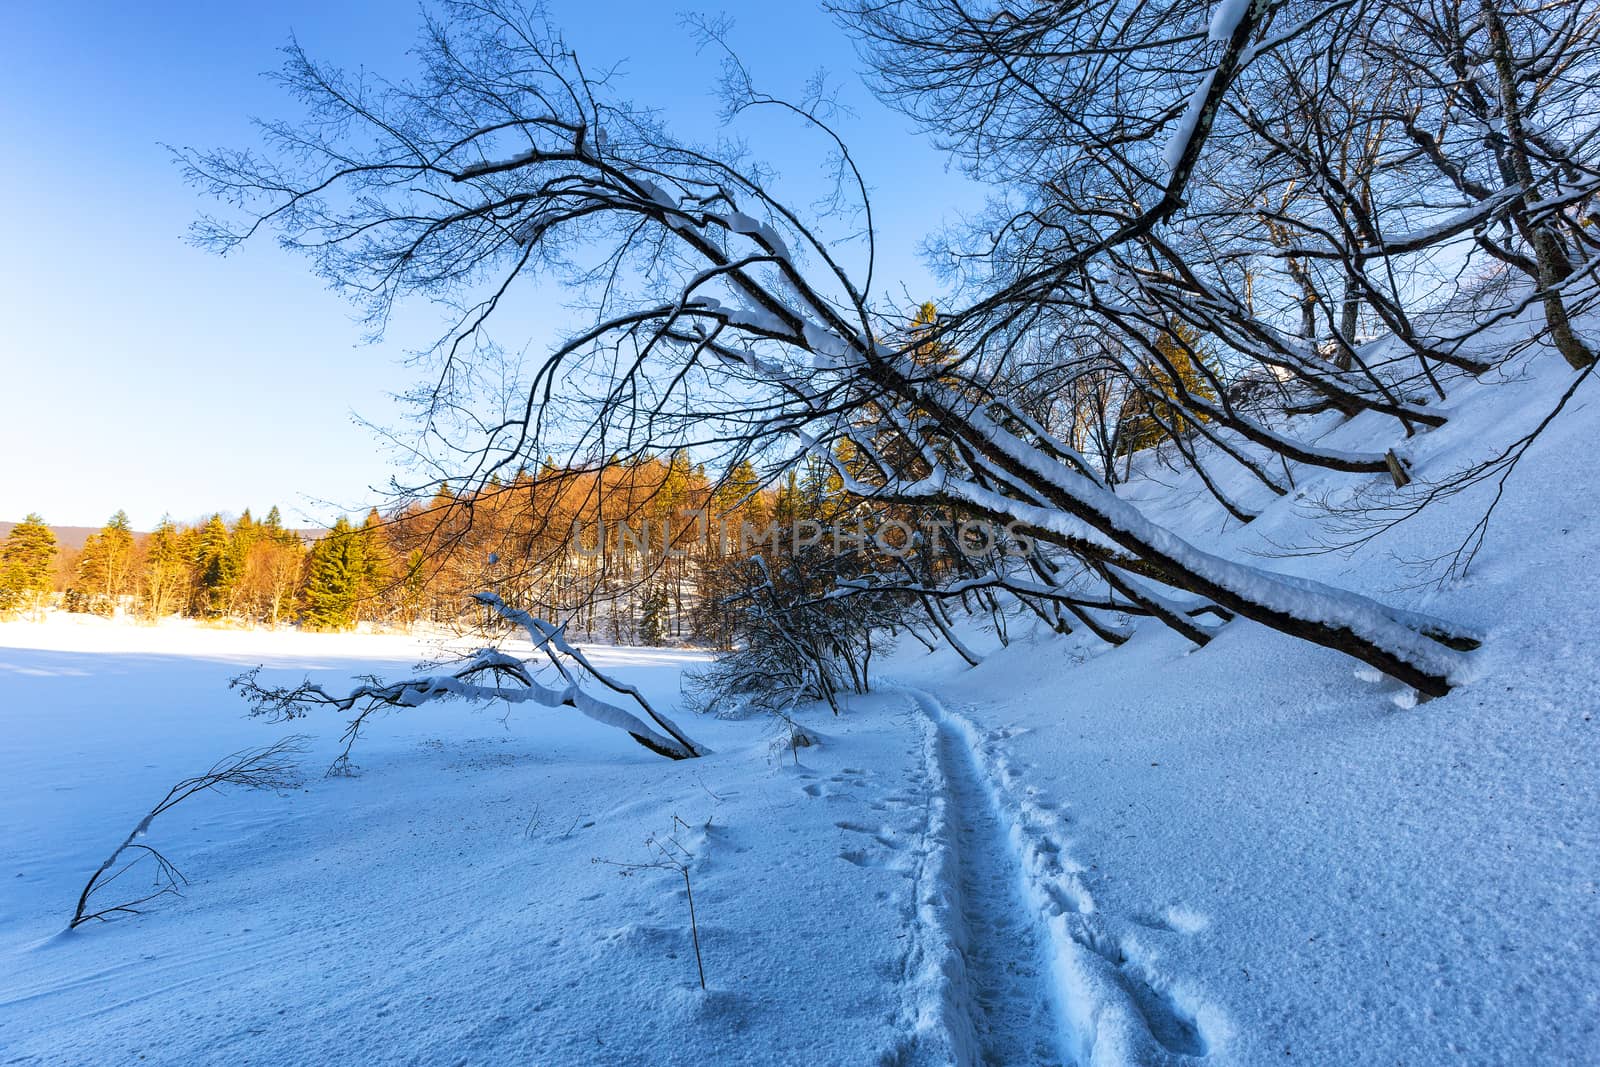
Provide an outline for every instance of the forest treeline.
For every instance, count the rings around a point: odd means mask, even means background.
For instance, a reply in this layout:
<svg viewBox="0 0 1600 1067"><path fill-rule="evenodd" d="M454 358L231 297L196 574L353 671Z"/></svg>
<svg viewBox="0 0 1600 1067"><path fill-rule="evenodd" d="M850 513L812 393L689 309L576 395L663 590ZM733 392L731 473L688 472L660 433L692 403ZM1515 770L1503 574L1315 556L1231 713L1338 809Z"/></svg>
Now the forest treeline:
<svg viewBox="0 0 1600 1067"><path fill-rule="evenodd" d="M465 495L442 486L431 498L369 513L359 524L343 517L324 532L287 528L275 506L260 520L248 509L231 519L219 513L191 525L165 519L153 532L135 532L121 510L77 549L62 547L40 514L31 514L11 530L0 552L0 619L57 610L155 621L172 615L249 626L295 626L318 630L476 623L472 594L491 590L587 636L628 644L691 640L726 644L731 633L721 603L724 562L772 543L772 529L825 515L838 486L821 463L768 489L747 460L715 478L681 452L665 457L602 463L593 470L558 469L552 463Z"/></svg>

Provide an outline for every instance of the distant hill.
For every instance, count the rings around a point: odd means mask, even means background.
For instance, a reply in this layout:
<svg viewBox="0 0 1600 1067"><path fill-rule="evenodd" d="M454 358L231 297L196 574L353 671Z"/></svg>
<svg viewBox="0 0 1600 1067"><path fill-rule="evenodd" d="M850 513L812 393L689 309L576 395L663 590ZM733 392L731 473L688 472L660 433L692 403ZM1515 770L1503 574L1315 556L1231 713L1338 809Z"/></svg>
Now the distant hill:
<svg viewBox="0 0 1600 1067"><path fill-rule="evenodd" d="M99 531L100 527L66 526L49 525L60 549L76 551L82 548L89 536ZM0 521L0 541L4 540L18 523L14 521ZM135 532L137 538L145 535L141 532Z"/></svg>
<svg viewBox="0 0 1600 1067"><path fill-rule="evenodd" d="M90 535L98 533L101 527L65 526L47 524L56 537L58 548L63 551L76 551L81 549ZM320 538L328 531L324 528L312 527L293 530L305 541L309 543ZM14 521L0 521L0 542L4 540L18 523ZM134 531L133 535L136 540L141 540L148 535L149 531Z"/></svg>

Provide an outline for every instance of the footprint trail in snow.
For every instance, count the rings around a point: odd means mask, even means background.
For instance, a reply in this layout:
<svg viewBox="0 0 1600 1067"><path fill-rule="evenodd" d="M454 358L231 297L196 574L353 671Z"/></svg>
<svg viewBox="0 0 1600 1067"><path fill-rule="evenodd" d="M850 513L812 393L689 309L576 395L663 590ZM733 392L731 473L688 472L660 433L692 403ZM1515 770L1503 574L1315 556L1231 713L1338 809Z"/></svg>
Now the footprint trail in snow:
<svg viewBox="0 0 1600 1067"><path fill-rule="evenodd" d="M964 960L972 1025L978 1041L978 1061L985 1064L1061 1064L1059 1029L1053 1009L1039 931L1021 893L1021 872L1007 843L1007 833L982 782L974 757L966 741L940 716L934 715L939 735L939 756L950 792L950 812L960 890L962 928L955 932Z"/></svg>

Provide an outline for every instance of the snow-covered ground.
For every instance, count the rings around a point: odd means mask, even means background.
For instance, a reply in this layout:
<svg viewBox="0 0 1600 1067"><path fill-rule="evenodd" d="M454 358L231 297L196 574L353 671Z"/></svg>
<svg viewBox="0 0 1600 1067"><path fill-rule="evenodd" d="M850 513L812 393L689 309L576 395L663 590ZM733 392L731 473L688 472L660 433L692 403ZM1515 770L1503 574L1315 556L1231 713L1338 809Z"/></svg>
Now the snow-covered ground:
<svg viewBox="0 0 1600 1067"><path fill-rule="evenodd" d="M923 733L906 702L889 695L861 702L862 715L825 724L828 742L794 757L774 748L769 724L692 720L694 737L718 751L707 759L673 764L567 709L473 710L436 705L384 719L356 751L357 778L319 777L338 747L336 717L294 724L315 737L301 789L195 797L156 822L149 836L190 879L183 899L164 899L138 918L61 933L85 877L171 784L233 750L277 738L288 728L245 719L226 679L257 662L282 679L404 671L426 650L403 638L148 629L55 623L0 626L0 768L9 798L0 810L0 1063L560 1063L857 1062L896 1045L908 1005L903 981L926 800L920 762ZM678 672L700 654L636 649L591 649L596 659L666 706L677 700ZM653 860L646 838L669 834L687 848L708 990L699 988L683 881L677 872L614 867Z"/></svg>
<svg viewBox="0 0 1600 1067"><path fill-rule="evenodd" d="M1593 522L1595 407L1584 391L1516 469L1469 575L1439 587L1416 565L1457 545L1494 486L1459 494L1351 554L1281 555L1335 531L1312 501L1345 498L1372 479L1313 474L1283 501L1219 466L1217 480L1263 516L1241 529L1182 474L1151 468L1129 494L1215 551L1340 584L1485 631L1468 683L1426 703L1338 655L1237 620L1202 650L1150 625L1119 650L1018 628L976 668L905 646L881 667L883 686L838 717L807 713L823 743L790 754L767 723L678 718L711 756L673 764L567 709L430 706L382 718L355 751L359 777L323 779L341 724L332 714L293 726L314 736L299 789L196 797L157 822L150 836L189 876L187 892L133 919L61 932L85 877L168 786L226 753L291 729L245 718L226 678L259 662L280 679L402 672L427 650L406 639L136 628L63 620L0 629L0 1064L212 1063L1583 1064L1600 1062L1600 729L1597 721L1600 528ZM1540 356L1500 383L1457 390L1449 425L1406 446L1420 476L1437 477L1496 450L1538 419L1568 378L1555 360ZM596 659L671 709L689 652L594 648ZM671 835L686 848L708 988L700 991L682 875L617 866L650 861L650 836ZM1325 418L1328 447L1353 447L1373 425Z"/></svg>

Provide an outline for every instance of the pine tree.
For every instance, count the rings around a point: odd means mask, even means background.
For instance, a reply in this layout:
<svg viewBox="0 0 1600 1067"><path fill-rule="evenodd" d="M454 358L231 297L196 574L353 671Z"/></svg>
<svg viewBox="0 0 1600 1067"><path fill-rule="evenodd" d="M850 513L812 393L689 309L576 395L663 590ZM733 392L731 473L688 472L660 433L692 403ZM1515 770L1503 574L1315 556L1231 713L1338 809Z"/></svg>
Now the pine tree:
<svg viewBox="0 0 1600 1067"><path fill-rule="evenodd" d="M807 517L804 498L799 483L798 471L789 470L778 490L774 503L774 518L787 537L797 522Z"/></svg>
<svg viewBox="0 0 1600 1067"><path fill-rule="evenodd" d="M23 522L13 528L0 552L0 617L15 615L42 607L53 586L52 566L57 550L55 536L37 513L29 513Z"/></svg>
<svg viewBox="0 0 1600 1067"><path fill-rule="evenodd" d="M231 533L219 514L213 514L201 528L195 539L192 560L196 577L192 610L195 615L214 618L227 615L230 605L229 598L239 574L239 562L232 550Z"/></svg>
<svg viewBox="0 0 1600 1067"><path fill-rule="evenodd" d="M222 592L222 613L231 618L247 618L253 621L257 606L252 601L255 590L247 579L253 553L268 535L263 525L254 520L250 509L246 508L233 525L228 541L224 571L231 576Z"/></svg>
<svg viewBox="0 0 1600 1067"><path fill-rule="evenodd" d="M688 506L690 489L692 482L692 468L686 452L680 449L673 452L663 470L660 482L651 496L650 505L656 516L672 521L681 510Z"/></svg>
<svg viewBox="0 0 1600 1067"><path fill-rule="evenodd" d="M651 586L643 600L638 628L638 638L641 645L654 646L662 644L667 635L666 615L668 608L668 596L663 583L656 583Z"/></svg>
<svg viewBox="0 0 1600 1067"><path fill-rule="evenodd" d="M803 463L798 483L802 516L822 521L832 521L845 506L842 479L833 465L824 457L809 454ZM841 441L833 450L843 464L853 453L846 441Z"/></svg>
<svg viewBox="0 0 1600 1067"><path fill-rule="evenodd" d="M258 529L263 537L277 544L292 548L303 553L304 545L301 535L297 531L284 528L278 506L273 506L259 525Z"/></svg>
<svg viewBox="0 0 1600 1067"><path fill-rule="evenodd" d="M346 630L356 626L358 607L368 565L364 555L361 533L353 528L346 518L340 517L331 530L314 544L310 554L301 620L306 627L317 630Z"/></svg>
<svg viewBox="0 0 1600 1067"><path fill-rule="evenodd" d="M914 362L924 368L941 368L951 363L956 351L949 345L933 338L937 323L937 309L933 302L924 302L919 307L910 324L908 332L913 341L910 354Z"/></svg>
<svg viewBox="0 0 1600 1067"><path fill-rule="evenodd" d="M714 510L719 515L727 515L737 511L742 513L745 522L759 524L765 516L765 506L759 494L760 479L752 463L747 459L740 461L730 469L717 489L713 499Z"/></svg>
<svg viewBox="0 0 1600 1067"><path fill-rule="evenodd" d="M231 542L231 555L238 560L238 577L231 587L229 614L235 618L276 627L284 613L292 608L293 597L298 587L304 550L298 534L283 529L278 509L274 506L262 521L254 522L248 508L234 526Z"/></svg>

